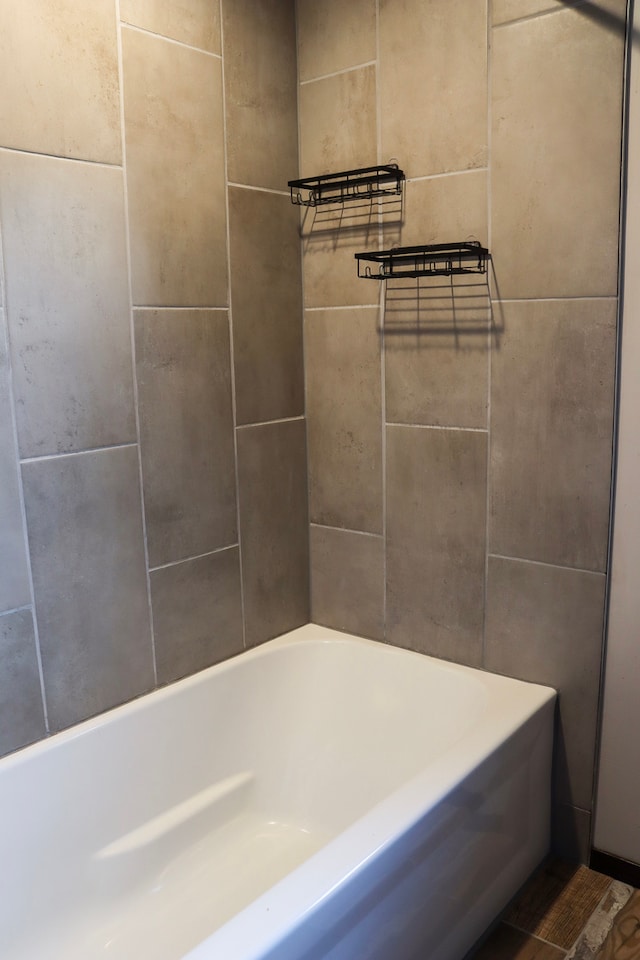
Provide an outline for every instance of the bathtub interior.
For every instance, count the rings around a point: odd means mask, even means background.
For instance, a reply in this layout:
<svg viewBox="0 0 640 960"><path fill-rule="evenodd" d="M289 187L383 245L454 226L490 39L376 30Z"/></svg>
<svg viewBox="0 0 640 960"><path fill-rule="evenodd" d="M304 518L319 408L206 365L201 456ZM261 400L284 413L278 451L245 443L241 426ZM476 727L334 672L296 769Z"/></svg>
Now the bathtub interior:
<svg viewBox="0 0 640 960"><path fill-rule="evenodd" d="M364 641L299 643L291 642L256 651L137 701L9 758L0 769L0 792L7 815L0 825L0 862L11 865L11 877L0 910L0 954L10 960L78 960L105 955L118 959L152 954L156 960L177 960L328 844L331 840L447 751L476 725L487 706L487 691L475 677L452 665L428 663L424 658ZM454 697L460 707L447 710Z"/></svg>
<svg viewBox="0 0 640 960"><path fill-rule="evenodd" d="M438 803L399 834L348 881L288 931L272 937L270 949L260 954L261 960L352 960L356 957L371 960L460 960L548 853L549 817L548 791L550 767L550 710L545 710L523 726ZM220 931L192 960L232 956L241 926L258 923L271 898L267 895ZM258 939L268 941L268 923L265 930Z"/></svg>

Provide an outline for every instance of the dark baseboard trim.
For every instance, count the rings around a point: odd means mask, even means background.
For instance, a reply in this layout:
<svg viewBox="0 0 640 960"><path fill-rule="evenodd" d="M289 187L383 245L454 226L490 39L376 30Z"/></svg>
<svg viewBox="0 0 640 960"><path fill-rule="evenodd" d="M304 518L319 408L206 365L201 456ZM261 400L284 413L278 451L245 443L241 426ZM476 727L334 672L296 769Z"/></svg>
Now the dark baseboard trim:
<svg viewBox="0 0 640 960"><path fill-rule="evenodd" d="M612 855L593 849L592 848L589 864L590 868L636 888L640 888L640 865Z"/></svg>

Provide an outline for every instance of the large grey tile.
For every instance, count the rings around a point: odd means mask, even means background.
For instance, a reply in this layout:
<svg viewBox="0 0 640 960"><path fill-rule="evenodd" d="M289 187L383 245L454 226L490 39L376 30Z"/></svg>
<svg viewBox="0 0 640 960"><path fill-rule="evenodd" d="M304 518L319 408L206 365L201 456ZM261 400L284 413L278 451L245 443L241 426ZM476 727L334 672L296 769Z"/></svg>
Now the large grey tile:
<svg viewBox="0 0 640 960"><path fill-rule="evenodd" d="M154 682L142 525L137 449L133 446L35 461L22 465L40 644L50 729L59 730L150 690Z"/></svg>
<svg viewBox="0 0 640 960"><path fill-rule="evenodd" d="M138 305L183 306L221 306L227 303L226 216L221 60L206 54L129 28L123 28L124 105L130 221L133 300Z"/></svg>
<svg viewBox="0 0 640 960"><path fill-rule="evenodd" d="M492 24L497 25L514 20L545 12L563 10L567 4L567 0L492 0L490 7Z"/></svg>
<svg viewBox="0 0 640 960"><path fill-rule="evenodd" d="M149 561L152 566L199 555L237 541L234 452L228 319L226 311L186 310L136 310L134 314L142 460Z"/></svg>
<svg viewBox="0 0 640 960"><path fill-rule="evenodd" d="M490 556L488 573L485 652L485 665L487 669L529 681L549 684L559 691L560 721L556 746L556 791L560 800L587 810L591 807L604 605L605 576L598 574Z"/></svg>
<svg viewBox="0 0 640 960"><path fill-rule="evenodd" d="M298 50L300 80L305 81L359 65L376 59L376 0L352 0L347 4L339 0L297 0Z"/></svg>
<svg viewBox="0 0 640 960"><path fill-rule="evenodd" d="M330 627L374 639L384 639L384 541L381 537L317 526L310 526L311 599L311 621Z"/></svg>
<svg viewBox="0 0 640 960"><path fill-rule="evenodd" d="M320 307L354 305L377 305L380 300L380 282L358 278L355 253L379 249L379 231L378 208L369 201L363 204L330 205L305 211L302 218L302 234L304 293L305 307Z"/></svg>
<svg viewBox="0 0 640 960"><path fill-rule="evenodd" d="M297 109L295 0L223 0L224 48L228 177L233 182L286 190L288 181L297 176Z"/></svg>
<svg viewBox="0 0 640 960"><path fill-rule="evenodd" d="M492 54L492 251L501 297L523 298L615 295L617 287L618 231L622 79L624 46L622 31L613 32L579 13L578 8L528 20L494 31Z"/></svg>
<svg viewBox="0 0 640 960"><path fill-rule="evenodd" d="M310 517L312 522L374 533L382 533L382 434L380 333L377 308L305 312L305 367L306 371Z"/></svg>
<svg viewBox="0 0 640 960"><path fill-rule="evenodd" d="M296 214L287 197L239 188L229 188L231 278L237 423L250 423L301 415L304 410L304 394L302 356L302 304L300 250Z"/></svg>
<svg viewBox="0 0 640 960"><path fill-rule="evenodd" d="M26 605L30 600L30 589L28 573L25 537L20 499L18 462L11 408L9 377L9 366L3 312L0 307L0 611L17 608Z"/></svg>
<svg viewBox="0 0 640 960"><path fill-rule="evenodd" d="M486 246L488 242L488 174L486 170L469 170L462 174L442 175L425 179L411 180L406 183L402 222L383 226L385 248L397 245L413 245L478 240Z"/></svg>
<svg viewBox="0 0 640 960"><path fill-rule="evenodd" d="M31 609L23 609L0 616L0 756L44 737L46 733L42 695L32 614Z"/></svg>
<svg viewBox="0 0 640 960"><path fill-rule="evenodd" d="M554 855L570 863L577 863L588 864L591 852L591 813L568 804L556 802L552 809L552 827L551 850Z"/></svg>
<svg viewBox="0 0 640 960"><path fill-rule="evenodd" d="M246 645L253 646L309 621L309 572L306 476L305 424L302 419L287 422L242 428L237 430L240 514Z"/></svg>
<svg viewBox="0 0 640 960"><path fill-rule="evenodd" d="M196 672L242 651L243 639L239 555L237 546L211 555L168 566L151 572L151 590L158 683L165 683Z"/></svg>
<svg viewBox="0 0 640 960"><path fill-rule="evenodd" d="M395 426L388 426L387 435L387 638L392 643L473 666L481 664L485 553L487 436L482 432Z"/></svg>
<svg viewBox="0 0 640 960"><path fill-rule="evenodd" d="M121 162L120 111L115 6L113 0L100 0L79 4L73 0L22 0L18 4L0 3L0 87L3 92L0 108L0 125L3 146L42 153L115 163Z"/></svg>
<svg viewBox="0 0 640 960"><path fill-rule="evenodd" d="M386 419L395 422L487 428L489 322L492 318L487 276L471 275L467 277L444 277L404 281L386 281L384 310L386 391ZM405 219L399 232L387 226L384 246L451 242L475 239L486 245L488 236L487 217L487 174L483 171L473 171L462 175L443 176L408 183L406 187Z"/></svg>
<svg viewBox="0 0 640 960"><path fill-rule="evenodd" d="M122 21L207 51L221 53L219 3L211 0L120 0L120 16Z"/></svg>
<svg viewBox="0 0 640 960"><path fill-rule="evenodd" d="M382 158L397 157L402 167L413 177L486 166L487 160L487 3L474 0L380 0L380 89Z"/></svg>
<svg viewBox="0 0 640 960"><path fill-rule="evenodd" d="M500 350L492 355L491 442L491 509L490 548L493 553L597 570L605 570L608 535L616 328L616 301L568 301L504 304L505 330Z"/></svg>
<svg viewBox="0 0 640 960"><path fill-rule="evenodd" d="M369 66L300 86L299 99L300 127L300 176L307 177L373 165L377 159L376 126L376 72L374 66Z"/></svg>
<svg viewBox="0 0 640 960"><path fill-rule="evenodd" d="M299 98L301 176L311 176L373 165L377 158L376 129L376 68L372 66L302 85ZM305 305L311 307L372 304L379 303L380 285L358 279L354 253L379 248L379 209L377 204L366 200L346 205L335 204L303 211L302 224ZM398 220L398 213L394 211L393 219Z"/></svg>
<svg viewBox="0 0 640 960"><path fill-rule="evenodd" d="M23 457L77 450L135 440L129 304L122 172L117 169L24 154L5 153L0 156L0 193L6 277L6 294L20 450Z"/></svg>
<svg viewBox="0 0 640 960"><path fill-rule="evenodd" d="M387 290L385 310L385 353L386 419L390 422L480 428L487 428L490 306L487 290L473 288L465 284L458 284L446 291L426 284L409 290Z"/></svg>

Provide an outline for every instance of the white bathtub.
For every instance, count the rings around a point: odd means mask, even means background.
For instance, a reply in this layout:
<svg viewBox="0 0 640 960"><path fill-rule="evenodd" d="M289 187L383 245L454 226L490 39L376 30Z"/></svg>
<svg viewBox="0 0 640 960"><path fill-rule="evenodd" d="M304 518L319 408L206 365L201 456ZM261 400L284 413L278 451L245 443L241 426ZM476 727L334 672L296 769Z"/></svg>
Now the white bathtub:
<svg viewBox="0 0 640 960"><path fill-rule="evenodd" d="M216 667L122 707L0 761L0 957L9 960L353 960L459 960L548 851L553 700L552 690L479 672L309 625Z"/></svg>

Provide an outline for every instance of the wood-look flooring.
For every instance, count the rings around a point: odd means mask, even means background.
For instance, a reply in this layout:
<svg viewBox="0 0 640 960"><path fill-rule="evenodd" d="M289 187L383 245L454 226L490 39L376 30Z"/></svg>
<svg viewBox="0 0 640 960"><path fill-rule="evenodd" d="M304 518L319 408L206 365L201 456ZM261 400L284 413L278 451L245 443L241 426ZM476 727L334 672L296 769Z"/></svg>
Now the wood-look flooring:
<svg viewBox="0 0 640 960"><path fill-rule="evenodd" d="M608 877L584 867L553 861L545 866L530 880L489 937L468 960L640 960L640 892Z"/></svg>

